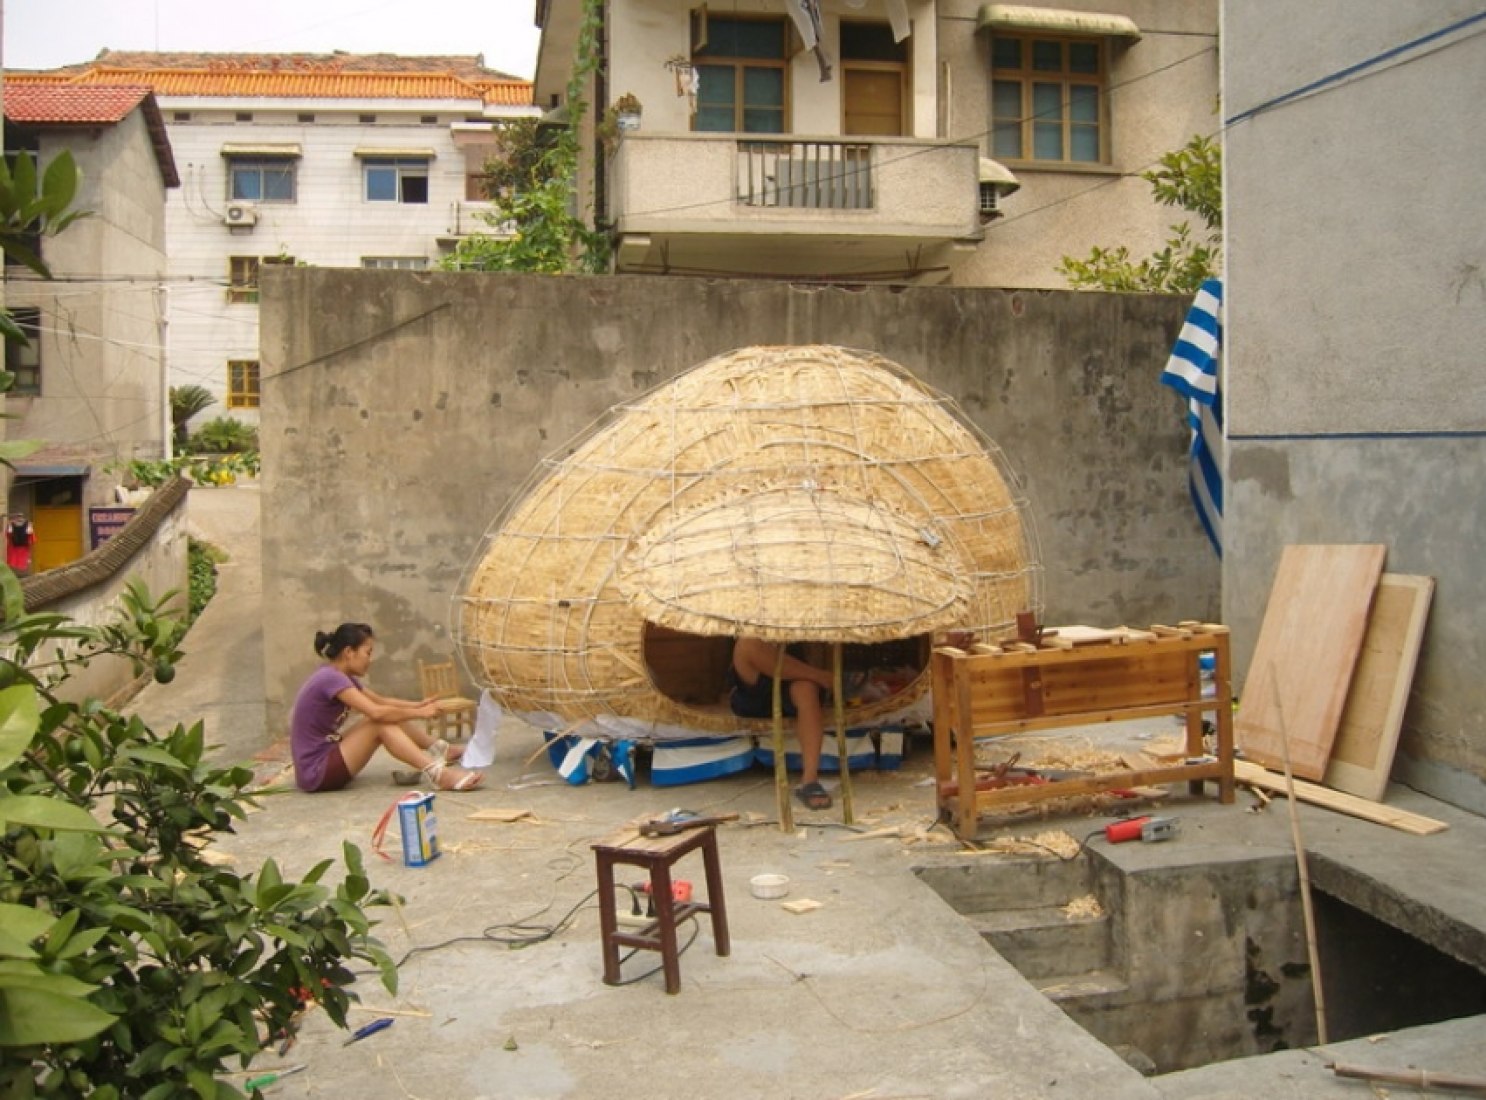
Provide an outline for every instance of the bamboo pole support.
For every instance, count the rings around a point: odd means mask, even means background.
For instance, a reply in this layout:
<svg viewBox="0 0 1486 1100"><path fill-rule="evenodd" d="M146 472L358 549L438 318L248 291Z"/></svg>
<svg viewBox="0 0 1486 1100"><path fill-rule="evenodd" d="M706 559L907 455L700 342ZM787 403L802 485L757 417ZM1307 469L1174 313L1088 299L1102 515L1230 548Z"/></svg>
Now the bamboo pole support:
<svg viewBox="0 0 1486 1100"><path fill-rule="evenodd" d="M1299 879L1308 954L1314 997L1318 1045L1325 1045L1328 1041L1324 996L1307 861L1300 831L1298 801L1295 792L1288 743L1288 732L1278 685L1277 670L1270 664L1270 684L1274 697L1278 722L1293 842Z"/></svg>
<svg viewBox="0 0 1486 1100"><path fill-rule="evenodd" d="M843 645L838 642L832 645L832 659L834 718L836 727L844 824L854 824L853 793L849 762L848 740L845 719L843 664Z"/></svg>
<svg viewBox="0 0 1486 1100"><path fill-rule="evenodd" d="M777 652L772 685L772 740L774 756L776 794L781 831L792 834L794 826L783 730L782 689L785 648L782 644L776 647Z"/></svg>

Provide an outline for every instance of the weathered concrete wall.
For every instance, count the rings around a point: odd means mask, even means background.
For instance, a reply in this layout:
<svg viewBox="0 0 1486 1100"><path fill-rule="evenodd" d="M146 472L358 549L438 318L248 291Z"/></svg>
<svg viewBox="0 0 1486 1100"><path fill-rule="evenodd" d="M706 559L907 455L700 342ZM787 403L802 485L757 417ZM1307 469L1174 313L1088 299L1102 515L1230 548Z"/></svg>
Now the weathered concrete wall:
<svg viewBox="0 0 1486 1100"><path fill-rule="evenodd" d="M1486 685L1478 610L1486 600L1486 575L1480 560L1481 485L1486 476L1486 279L1486 247L1480 232L1462 231L1464 213L1486 207L1480 150L1459 136L1477 126L1474 106L1486 92L1486 43L1476 22L1317 94L1252 115L1226 131L1228 509L1223 611L1234 628L1236 668L1245 672L1282 547L1292 542L1376 542L1388 545L1387 570L1436 577L1437 588L1394 777L1476 812L1486 812ZM1263 0L1224 8L1224 108L1230 117L1478 13L1480 5L1460 0L1415 7L1384 2L1294 4Z"/></svg>
<svg viewBox="0 0 1486 1100"><path fill-rule="evenodd" d="M1171 298L971 289L850 289L654 278L568 278L283 268L265 272L263 283L262 492L267 696L271 731L281 729L298 683L314 665L312 634L347 619L373 622L383 639L380 690L413 692L415 659L449 654L450 598L482 534L537 463L602 414L716 354L749 344L826 342L864 348L886 355L959 401L971 419L1001 446L1025 484L1042 541L1048 620L1110 624L1217 615L1217 567L1193 517L1185 486L1185 433L1176 396L1156 382L1187 303Z"/></svg>

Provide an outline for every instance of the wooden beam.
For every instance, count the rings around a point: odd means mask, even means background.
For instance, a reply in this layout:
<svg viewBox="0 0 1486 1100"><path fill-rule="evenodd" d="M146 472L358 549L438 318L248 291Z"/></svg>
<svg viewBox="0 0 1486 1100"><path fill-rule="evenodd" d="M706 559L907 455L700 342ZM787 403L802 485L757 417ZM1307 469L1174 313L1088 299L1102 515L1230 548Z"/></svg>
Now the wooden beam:
<svg viewBox="0 0 1486 1100"><path fill-rule="evenodd" d="M1296 797L1302 801L1420 836L1433 834L1448 829L1447 823L1336 791L1297 779L1294 783ZM1282 794L1286 794L1284 777L1248 761L1235 761L1234 774L1238 782Z"/></svg>

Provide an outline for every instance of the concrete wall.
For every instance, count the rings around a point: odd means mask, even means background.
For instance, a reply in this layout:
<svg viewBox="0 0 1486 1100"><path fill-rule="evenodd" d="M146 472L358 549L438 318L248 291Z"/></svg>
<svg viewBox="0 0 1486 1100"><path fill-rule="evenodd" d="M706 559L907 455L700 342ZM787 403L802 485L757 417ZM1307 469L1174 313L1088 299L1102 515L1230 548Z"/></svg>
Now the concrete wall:
<svg viewBox="0 0 1486 1100"><path fill-rule="evenodd" d="M1388 571L1434 576L1438 584L1394 776L1475 812L1486 812L1486 651L1477 614L1486 597L1480 551L1481 485L1486 478L1486 278L1486 239L1475 229L1486 195L1479 145L1462 137L1479 131L1475 105L1486 93L1486 44L1479 21L1323 90L1236 122L1226 134L1228 510L1223 602L1240 675L1252 650L1279 553L1290 542L1386 543ZM1223 103L1230 117L1479 12L1480 4L1459 0L1420 6L1375 1L1305 5L1263 0L1225 6Z"/></svg>
<svg viewBox="0 0 1486 1100"><path fill-rule="evenodd" d="M298 682L313 668L312 634L346 619L372 621L383 638L378 690L413 691L415 659L449 654L449 600L485 529L534 467L604 412L714 355L748 344L829 342L878 351L959 400L971 419L1001 445L1026 487L1042 540L1048 620L1113 625L1217 615L1217 567L1193 516L1185 489L1185 433L1176 396L1156 382L1187 303L1172 298L943 288L855 289L636 277L600 278L271 269L263 280L263 530L266 672L270 730L281 729Z"/></svg>

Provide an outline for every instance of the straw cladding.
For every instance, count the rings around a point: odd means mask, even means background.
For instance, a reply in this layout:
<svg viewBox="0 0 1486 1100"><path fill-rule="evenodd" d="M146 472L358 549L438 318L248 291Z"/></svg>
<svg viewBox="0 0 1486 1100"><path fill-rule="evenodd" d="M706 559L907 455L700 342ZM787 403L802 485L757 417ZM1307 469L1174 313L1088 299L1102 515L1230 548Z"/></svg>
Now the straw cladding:
<svg viewBox="0 0 1486 1100"><path fill-rule="evenodd" d="M640 645L646 620L687 633L715 636L750 632L778 641L876 642L965 627L988 639L1009 633L1019 610L1040 610L1037 557L1021 499L999 453L945 398L880 356L828 346L746 348L712 359L612 414L541 466L490 531L466 574L454 627L473 677L517 711L550 711L566 721L609 713L706 728L737 728L740 722L681 706L653 689ZM923 690L923 680L889 702L899 707Z"/></svg>

